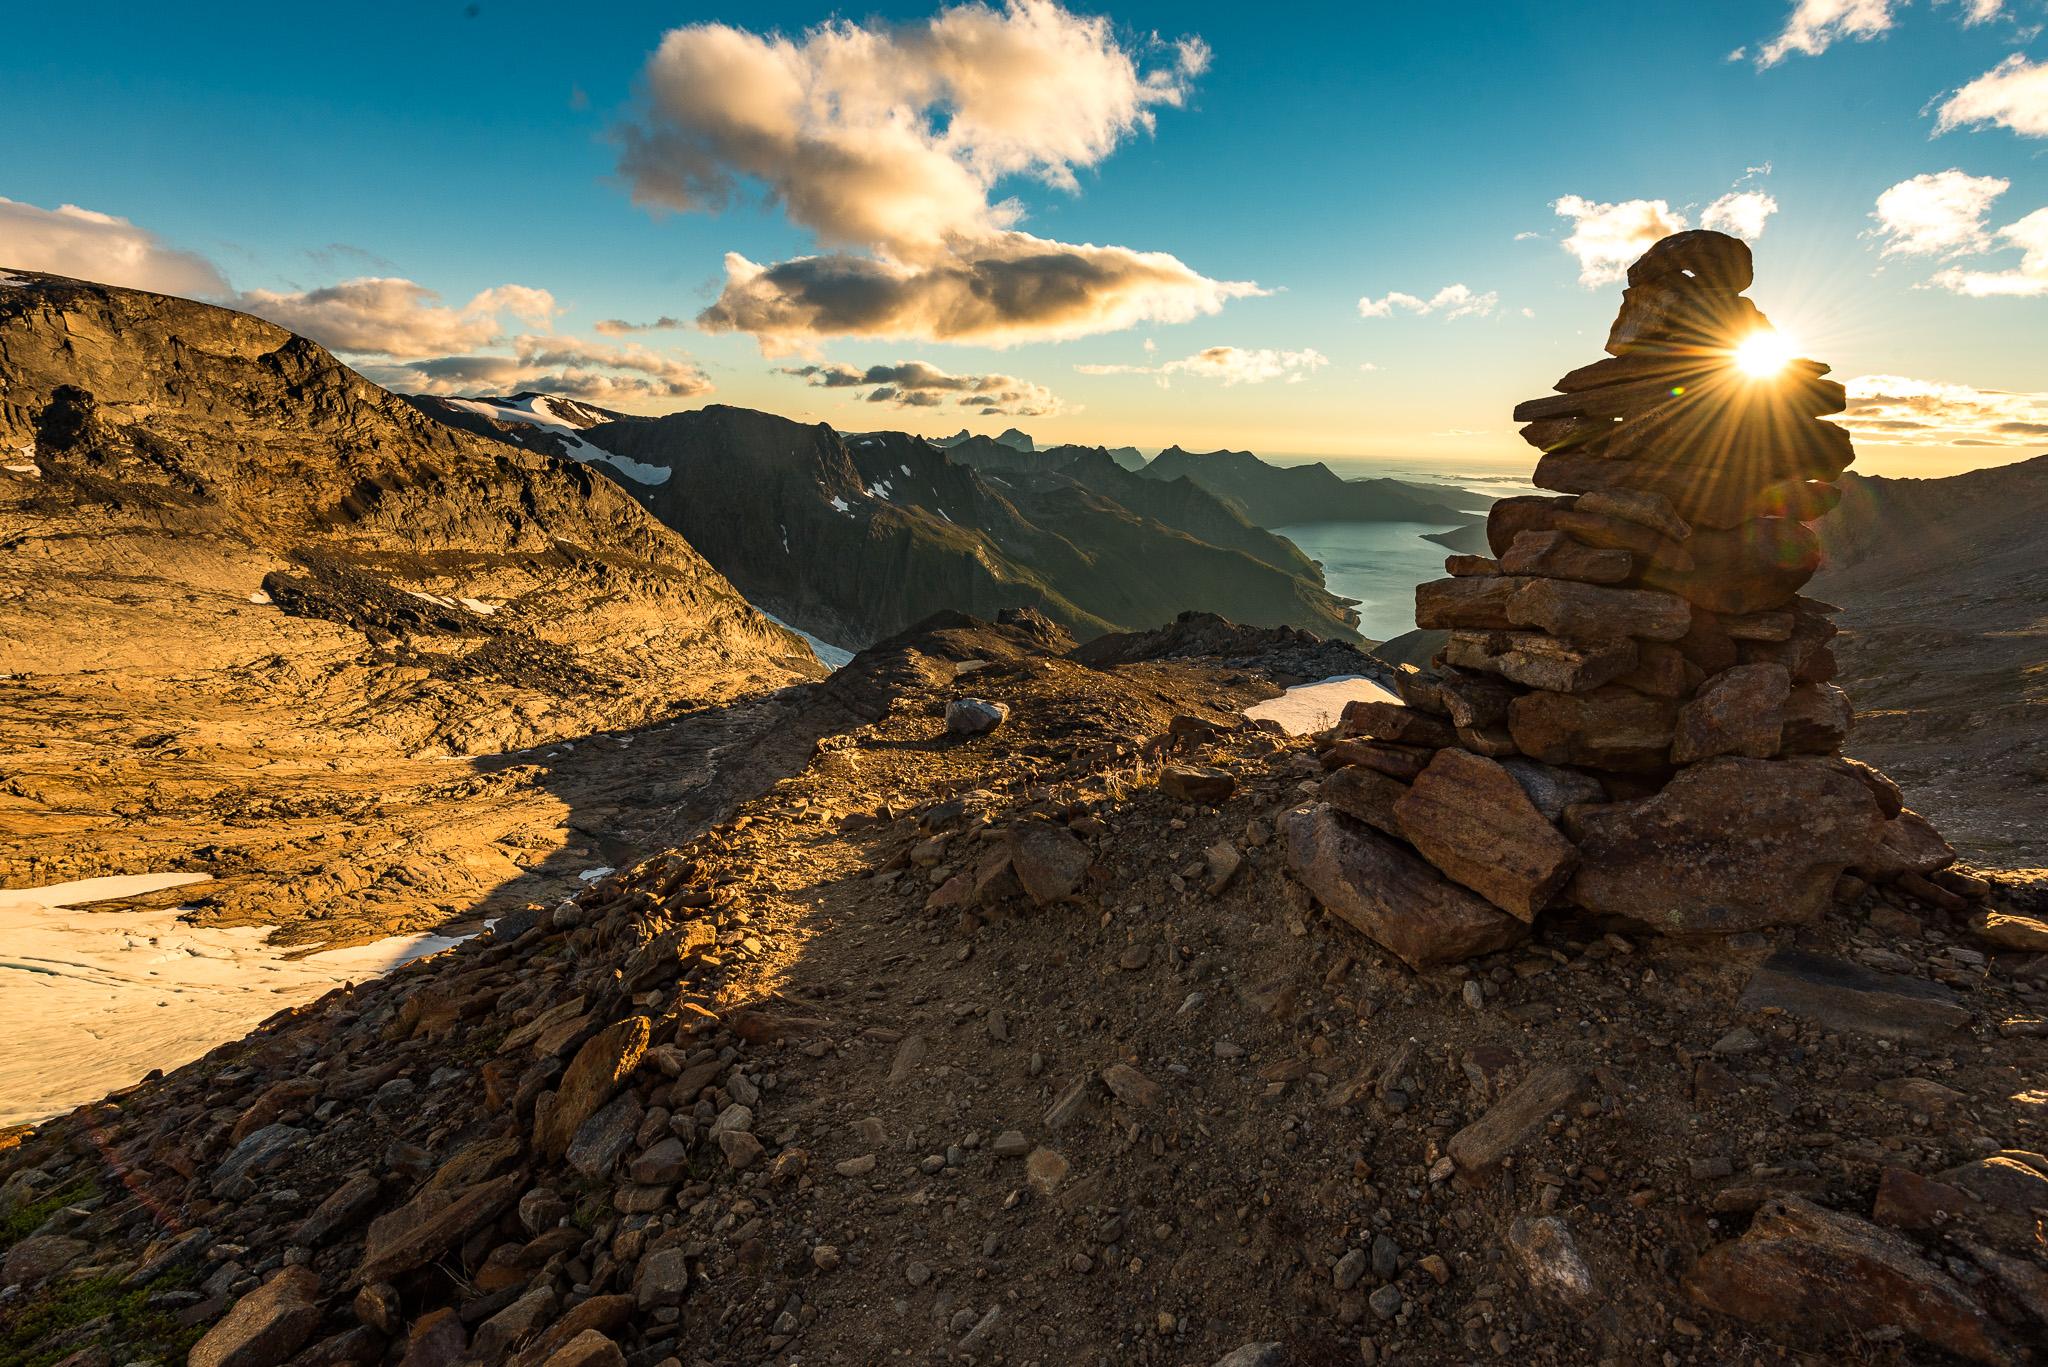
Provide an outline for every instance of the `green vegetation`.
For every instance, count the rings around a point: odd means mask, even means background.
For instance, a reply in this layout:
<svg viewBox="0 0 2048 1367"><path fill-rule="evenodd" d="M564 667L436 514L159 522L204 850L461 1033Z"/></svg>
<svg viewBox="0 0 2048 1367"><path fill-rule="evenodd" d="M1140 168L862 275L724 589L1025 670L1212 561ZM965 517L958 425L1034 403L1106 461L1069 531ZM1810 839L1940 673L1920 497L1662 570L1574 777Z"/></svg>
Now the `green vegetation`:
<svg viewBox="0 0 2048 1367"><path fill-rule="evenodd" d="M0 1253L32 1233L59 1209L91 1198L99 1194L99 1187L90 1177L73 1180L22 1206L0 1222Z"/></svg>
<svg viewBox="0 0 2048 1367"><path fill-rule="evenodd" d="M180 1325L172 1312L147 1307L151 1296L187 1285L195 1274L191 1268L175 1269L146 1288L123 1290L118 1277L106 1276L55 1283L17 1305L0 1310L0 1361L18 1367L48 1367L91 1342L120 1346L131 1357L154 1357L166 1362L182 1361L203 1330ZM89 1324L103 1321L91 1335L72 1342L67 1334Z"/></svg>

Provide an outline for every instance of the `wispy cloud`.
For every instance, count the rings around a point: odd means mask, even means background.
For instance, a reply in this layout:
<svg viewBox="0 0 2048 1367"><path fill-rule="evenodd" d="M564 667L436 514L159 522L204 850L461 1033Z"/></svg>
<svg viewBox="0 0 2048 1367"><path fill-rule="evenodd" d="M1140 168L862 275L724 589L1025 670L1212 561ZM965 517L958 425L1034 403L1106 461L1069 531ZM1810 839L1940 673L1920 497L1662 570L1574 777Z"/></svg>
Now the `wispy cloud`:
<svg viewBox="0 0 2048 1367"><path fill-rule="evenodd" d="M805 349L818 337L852 335L1011 343L1073 337L1152 321L1184 321L1259 291L1252 283L1210 280L1167 253L1053 241L1020 232L1021 204L995 195L1000 181L1019 176L1068 193L1079 191L1078 171L1097 165L1127 138L1153 130L1157 108L1182 105L1209 58L1199 38L1128 49L1106 19L1076 15L1049 0L1010 0L1001 9L962 3L919 22L896 25L833 20L792 38L713 23L672 29L645 68L645 108L618 131L621 169L637 201L654 209L717 212L755 183L827 252L765 265L728 253L722 295L697 320L705 329L750 332L771 352Z"/></svg>
<svg viewBox="0 0 2048 1367"><path fill-rule="evenodd" d="M948 404L974 409L982 416L1045 417L1063 411L1062 402L1045 386L1005 374L952 374L923 361L907 361L889 365L875 365L862 369L838 363L822 363L782 369L781 373L804 379L810 386L829 389L866 389L865 401L902 407L933 408Z"/></svg>
<svg viewBox="0 0 2048 1367"><path fill-rule="evenodd" d="M1565 195L1552 204L1557 214L1572 221L1572 231L1562 245L1580 264L1579 283L1592 288L1624 279L1628 266L1657 240L1689 227L1685 214L1672 210L1666 200L1635 199L1611 203L1596 202L1577 195Z"/></svg>
<svg viewBox="0 0 2048 1367"><path fill-rule="evenodd" d="M168 247L158 235L119 217L69 204L50 210L0 197L0 268L26 269L131 288L208 299L225 295L230 287L218 269L201 255Z"/></svg>
<svg viewBox="0 0 2048 1367"><path fill-rule="evenodd" d="M690 326L686 320L667 315L648 322L633 322L622 319L602 319L593 324L593 330L602 335L615 336L680 329Z"/></svg>
<svg viewBox="0 0 2048 1367"><path fill-rule="evenodd" d="M1377 299L1367 296L1358 301L1358 312L1364 318L1387 318L1404 311L1419 316L1441 314L1448 320L1489 315L1499 306L1498 292L1476 292L1462 282L1441 287L1427 299L1414 295L1396 291Z"/></svg>
<svg viewBox="0 0 2048 1367"><path fill-rule="evenodd" d="M1969 297L2019 297L2032 298L2048 296L2048 208L2044 208L1996 231L1997 246L2020 249L2022 256L2018 266L2003 270L1968 270L1952 267L1939 271L1930 281L1935 285Z"/></svg>
<svg viewBox="0 0 2048 1367"><path fill-rule="evenodd" d="M1896 11L1905 0L1795 0L1784 27L1776 36L1758 47L1754 59L1758 68L1772 67L1794 53L1817 56L1841 40L1869 41L1889 31L1894 25Z"/></svg>
<svg viewBox="0 0 2048 1367"><path fill-rule="evenodd" d="M236 306L298 332L342 353L413 359L497 344L506 332L500 315L509 315L534 327L546 327L559 310L548 290L509 284L480 292L459 310L442 305L436 292L406 278L366 277L305 291L287 292L252 290L234 296Z"/></svg>
<svg viewBox="0 0 2048 1367"><path fill-rule="evenodd" d="M1588 287L1604 286L1626 278L1627 268L1658 240L1691 227L1687 212L1662 199L1641 198L1601 203L1576 194L1566 195L1553 202L1554 212L1571 222L1572 229L1561 245L1580 265L1579 283ZM1762 237L1770 219L1780 208L1775 198L1752 182L1770 173L1769 164L1750 168L1736 186L1701 209L1701 226L1752 241Z"/></svg>
<svg viewBox="0 0 2048 1367"><path fill-rule="evenodd" d="M2031 64L2023 54L2014 53L1988 72L1959 89L1940 105L1935 129L1940 133L1968 127L2000 126L2027 137L2048 137L2048 60Z"/></svg>
<svg viewBox="0 0 2048 1367"><path fill-rule="evenodd" d="M358 367L372 379L392 389L438 394L496 393L537 390L598 403L634 400L674 400L700 397L713 391L712 382L693 361L636 345L615 345L562 336L523 335L511 340L509 355L477 354L441 356L403 364L371 363Z"/></svg>
<svg viewBox="0 0 2048 1367"><path fill-rule="evenodd" d="M1918 175L1889 187L1879 195L1872 214L1879 226L1872 231L1884 241L1884 255L1952 255L1985 250L1991 243L1984 221L1996 199L2009 188L2010 182L2001 178L1972 176L1953 168L1942 172Z"/></svg>
<svg viewBox="0 0 2048 1367"><path fill-rule="evenodd" d="M1959 445L2048 448L2048 392L2011 392L1876 373L1845 380L1850 406L1836 419L1859 440L1882 444L1925 446Z"/></svg>
<svg viewBox="0 0 2048 1367"><path fill-rule="evenodd" d="M1225 385L1260 384L1277 380L1291 384L1303 382L1310 374L1330 364L1327 357L1314 349L1289 350L1265 348L1241 348L1227 345L1207 348L1194 354L1155 365L1085 364L1074 367L1080 373L1091 375L1136 374L1156 376L1162 388L1170 386L1173 377L1182 375L1219 382Z"/></svg>

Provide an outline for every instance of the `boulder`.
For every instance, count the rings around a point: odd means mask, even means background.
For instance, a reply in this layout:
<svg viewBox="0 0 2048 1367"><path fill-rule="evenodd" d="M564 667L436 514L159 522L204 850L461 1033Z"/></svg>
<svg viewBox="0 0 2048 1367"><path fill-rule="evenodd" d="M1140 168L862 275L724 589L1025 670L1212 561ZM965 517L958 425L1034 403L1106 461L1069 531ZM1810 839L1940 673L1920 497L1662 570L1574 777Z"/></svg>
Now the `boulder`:
<svg viewBox="0 0 2048 1367"><path fill-rule="evenodd" d="M1568 882L1577 861L1576 850L1538 810L1514 775L1496 761L1455 749L1445 749L1393 805L1400 833L1441 872L1523 921L1530 922Z"/></svg>
<svg viewBox="0 0 2048 1367"><path fill-rule="evenodd" d="M1436 752L1431 748L1397 745L1362 739L1347 739L1334 742L1322 755L1321 764L1327 769L1356 765L1372 769L1404 781L1410 780L1425 768Z"/></svg>
<svg viewBox="0 0 2048 1367"><path fill-rule="evenodd" d="M1858 875L1870 881L1891 881L1907 873L1927 874L1949 867L1957 858L1955 851L1926 818L1910 809L1901 808L1882 828L1880 839L1854 866Z"/></svg>
<svg viewBox="0 0 2048 1367"><path fill-rule="evenodd" d="M1032 901L1041 905L1075 900L1093 860L1087 846L1064 826L1048 821L1025 821L1011 827L1008 835L1011 869Z"/></svg>
<svg viewBox="0 0 2048 1367"><path fill-rule="evenodd" d="M1512 625L1536 627L1575 642L1601 642L1635 638L1670 641L1684 636L1690 624L1690 606L1677 595L1650 590L1626 589L1554 579L1538 579L1517 591L1505 609Z"/></svg>
<svg viewBox="0 0 2048 1367"><path fill-rule="evenodd" d="M1807 754L1831 754L1839 749L1849 734L1853 723L1853 708L1845 691L1830 683L1801 683L1791 689L1785 704L1782 743L1786 753Z"/></svg>
<svg viewBox="0 0 2048 1367"><path fill-rule="evenodd" d="M1637 523L1674 542L1682 542L1692 534L1692 528L1680 515L1668 499L1655 493L1623 489L1590 492L1582 496L1575 505L1576 512L1623 519Z"/></svg>
<svg viewBox="0 0 2048 1367"><path fill-rule="evenodd" d="M1818 765L1719 756L1688 767L1651 798L1575 809L1572 825L1581 864L1567 894L1573 902L1597 913L1625 916L1669 933L1731 933L1816 920L1828 904L1838 875L1867 855L1882 829L1878 808L1865 786L1845 773Z"/></svg>
<svg viewBox="0 0 2048 1367"><path fill-rule="evenodd" d="M1699 229L1672 233L1654 244L1627 269L1627 285L1633 286L1666 281L1679 276L1723 292L1740 294L1750 288L1754 278L1751 248L1743 240L1718 231Z"/></svg>
<svg viewBox="0 0 2048 1367"><path fill-rule="evenodd" d="M1788 949L1776 952L1754 971L1737 1004L1745 1011L1775 1009L1833 1030L1902 1041L1925 1042L1950 1037L1969 1022L1970 1014L1951 989L1927 979L1873 970L1838 958Z"/></svg>
<svg viewBox="0 0 2048 1367"><path fill-rule="evenodd" d="M1691 702L1679 709L1671 750L1673 764L1687 764L1720 755L1732 754L1764 759L1777 755L1784 729L1784 706L1792 687L1789 671L1777 664L1738 665L1709 678Z"/></svg>
<svg viewBox="0 0 2048 1367"><path fill-rule="evenodd" d="M87 1256L91 1251L91 1245L80 1239L63 1235L49 1234L25 1237L9 1247L0 1263L0 1286L11 1285L35 1286Z"/></svg>
<svg viewBox="0 0 2048 1367"><path fill-rule="evenodd" d="M1760 519L1730 529L1700 529L1685 543L1695 562L1689 571L1651 564L1644 567L1640 577L1645 586L1674 592L1695 606L1719 613L1743 614L1782 607L1791 602L1817 569L1820 561L1819 537L1804 524L1786 519Z"/></svg>
<svg viewBox="0 0 2048 1367"><path fill-rule="evenodd" d="M516 1172L457 1191L425 1189L405 1205L383 1214L371 1223L365 1239L363 1256L354 1276L355 1283L366 1286L384 1282L436 1259L514 1206L525 1186L525 1173Z"/></svg>
<svg viewBox="0 0 2048 1367"><path fill-rule="evenodd" d="M614 1023L586 1041L563 1073L551 1107L535 1120L534 1147L547 1159L561 1158L585 1121L613 1097L638 1066L651 1037L651 1024L645 1016L634 1015Z"/></svg>
<svg viewBox="0 0 2048 1367"><path fill-rule="evenodd" d="M1211 766L1171 762L1163 767L1158 780L1159 788L1170 797L1186 802L1216 805L1226 802L1235 790L1235 778L1227 771Z"/></svg>
<svg viewBox="0 0 2048 1367"><path fill-rule="evenodd" d="M1522 935L1522 923L1450 881L1400 843L1380 835L1323 803L1290 811L1281 821L1289 870L1336 916L1418 970L1502 949Z"/></svg>
<svg viewBox="0 0 2048 1367"><path fill-rule="evenodd" d="M1409 784L1364 766L1353 766L1333 771L1321 784L1320 795L1323 801L1340 811L1391 835L1402 834L1395 806L1409 791ZM1456 753L1446 750L1431 753L1438 755Z"/></svg>
<svg viewBox="0 0 2048 1367"><path fill-rule="evenodd" d="M948 733L956 737L971 737L990 733L1003 724L1010 712L1009 705L974 697L953 699L948 703L945 714L945 725Z"/></svg>
<svg viewBox="0 0 2048 1367"><path fill-rule="evenodd" d="M1904 1239L1858 1218L1789 1195L1761 1205L1743 1237L1708 1250L1685 1278L1686 1293L1701 1306L1754 1323L1790 1327L1824 1335L1891 1324L1944 1351L1989 1365L2011 1362L2012 1349L1998 1328L1967 1291Z"/></svg>
<svg viewBox="0 0 2048 1367"><path fill-rule="evenodd" d="M267 1282L247 1294L191 1348L187 1360L189 1367L277 1367L288 1360L306 1343L321 1320L319 1277L309 1267L295 1266L283 1268Z"/></svg>

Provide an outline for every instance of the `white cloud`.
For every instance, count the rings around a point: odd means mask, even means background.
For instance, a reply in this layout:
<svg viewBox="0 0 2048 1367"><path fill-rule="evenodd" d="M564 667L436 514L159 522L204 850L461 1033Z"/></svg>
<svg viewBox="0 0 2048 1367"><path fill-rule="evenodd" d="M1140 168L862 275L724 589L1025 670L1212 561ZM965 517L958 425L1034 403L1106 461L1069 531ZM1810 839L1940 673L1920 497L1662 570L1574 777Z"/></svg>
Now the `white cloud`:
<svg viewBox="0 0 2048 1367"><path fill-rule="evenodd" d="M1182 375L1217 381L1225 385L1259 384L1278 379L1290 384L1303 382L1310 374L1330 364L1327 357L1314 349L1288 350L1265 348L1248 349L1225 345L1207 348L1189 356L1150 366L1119 364L1085 364L1074 367L1080 373L1091 375L1140 374L1156 376L1161 387L1169 387L1173 376Z"/></svg>
<svg viewBox="0 0 2048 1367"><path fill-rule="evenodd" d="M2023 254L2018 267L2000 271L1967 270L1951 267L1937 273L1930 283L1968 297L2048 297L2048 208L2044 208L1996 231L1997 243L2020 249Z"/></svg>
<svg viewBox="0 0 2048 1367"><path fill-rule="evenodd" d="M892 25L833 20L791 38L712 23L672 29L645 68L645 108L619 131L620 165L637 202L658 209L718 212L754 185L829 251L763 267L730 253L724 292L698 319L708 329L752 332L770 352L802 349L816 336L851 335L1009 342L1066 338L1151 321L1184 321L1256 290L1255 285L1209 280L1168 254L1049 241L1019 232L1023 206L995 193L1003 180L1020 176L1069 193L1125 139L1153 129L1156 108L1181 105L1209 57L1200 39L1152 45L1156 60L1144 67L1104 18L1074 15L1050 0L1009 0L1000 10L980 3L953 5L920 22Z"/></svg>
<svg viewBox="0 0 2048 1367"><path fill-rule="evenodd" d="M2015 52L1988 72L1959 89L1940 106L1937 116L1937 132L1986 125L2003 126L2022 136L2048 137L2048 60L2030 64L2024 55Z"/></svg>
<svg viewBox="0 0 2048 1367"><path fill-rule="evenodd" d="M435 292L411 280L388 277L366 277L300 292L248 291L235 296L234 305L296 331L338 352L406 359L422 358L497 344L505 332L499 315L507 314L535 326L545 326L558 310L549 291L518 285L497 286L479 293L459 311L443 305Z"/></svg>
<svg viewBox="0 0 2048 1367"><path fill-rule="evenodd" d="M980 416L1038 417L1061 413L1062 403L1047 387L1006 374L952 374L923 361L907 361L889 365L875 365L862 369L838 363L822 363L784 369L781 373L804 379L810 386L831 389L868 389L864 401L903 407L935 408L948 403L977 410Z"/></svg>
<svg viewBox="0 0 2048 1367"><path fill-rule="evenodd" d="M1885 240L1884 255L1948 255L1985 250L1991 243L1984 222L1995 200L2009 188L2010 182L2001 178L1972 176L1953 168L1942 172L1919 175L1891 186L1879 195L1872 215L1880 226L1874 231Z"/></svg>
<svg viewBox="0 0 2048 1367"><path fill-rule="evenodd" d="M37 271L118 286L200 298L226 295L229 286L219 271L201 255L167 247L157 235L122 218L66 203L51 211L0 196L0 267Z"/></svg>
<svg viewBox="0 0 2048 1367"><path fill-rule="evenodd" d="M593 330L603 335L616 336L655 331L675 330L689 326L686 320L663 314L653 321L638 323L622 319L602 319L593 324Z"/></svg>
<svg viewBox="0 0 2048 1367"><path fill-rule="evenodd" d="M511 355L475 354L442 356L400 364L372 364L359 367L368 377L392 389L437 394L504 394L526 390L537 390L599 403L638 399L682 399L710 394L714 386L693 361L633 344L606 344L567 336L523 335L510 341Z"/></svg>
<svg viewBox="0 0 2048 1367"><path fill-rule="evenodd" d="M1760 190L1730 191L1707 206L1701 216L1701 226L1753 242L1763 235L1768 218L1780 208L1774 197Z"/></svg>
<svg viewBox="0 0 2048 1367"><path fill-rule="evenodd" d="M1499 306L1499 295L1495 292L1478 293L1461 282L1444 286L1428 299L1397 291L1376 299L1367 296L1358 300L1358 311L1363 318L1384 318L1394 316L1397 310L1419 315L1442 314L1448 320L1489 315Z"/></svg>
<svg viewBox="0 0 2048 1367"><path fill-rule="evenodd" d="M1850 399L1848 409L1836 419L1860 441L1899 445L2009 446L2048 449L2048 392L2008 392L1892 375L1863 375L1844 381Z"/></svg>
<svg viewBox="0 0 2048 1367"><path fill-rule="evenodd" d="M1628 266L1659 239L1689 227L1685 214L1673 210L1665 200L1634 199L1615 203L1599 203L1577 195L1565 195L1552 204L1557 214L1572 221L1574 229L1561 245L1580 262L1580 284L1595 287L1624 279Z"/></svg>
<svg viewBox="0 0 2048 1367"><path fill-rule="evenodd" d="M2004 10L2005 0L1958 0L1965 9L1964 20L1965 26L1974 26L2000 17Z"/></svg>
<svg viewBox="0 0 2048 1367"><path fill-rule="evenodd" d="M1758 68L1772 67L1794 52L1817 56L1844 38L1868 42L1893 28L1895 12L1905 0L1795 0L1785 26L1778 35L1757 49L1755 60Z"/></svg>

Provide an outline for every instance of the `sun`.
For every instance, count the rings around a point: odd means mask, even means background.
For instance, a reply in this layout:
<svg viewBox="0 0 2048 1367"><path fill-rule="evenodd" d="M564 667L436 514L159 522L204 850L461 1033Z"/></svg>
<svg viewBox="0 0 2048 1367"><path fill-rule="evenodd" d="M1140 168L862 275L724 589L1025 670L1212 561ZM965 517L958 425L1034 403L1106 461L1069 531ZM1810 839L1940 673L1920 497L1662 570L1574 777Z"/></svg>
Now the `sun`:
<svg viewBox="0 0 2048 1367"><path fill-rule="evenodd" d="M1797 352L1796 344L1787 334L1773 330L1763 330L1751 334L1733 349L1733 356L1738 368L1753 378L1766 378L1776 375L1793 359Z"/></svg>

